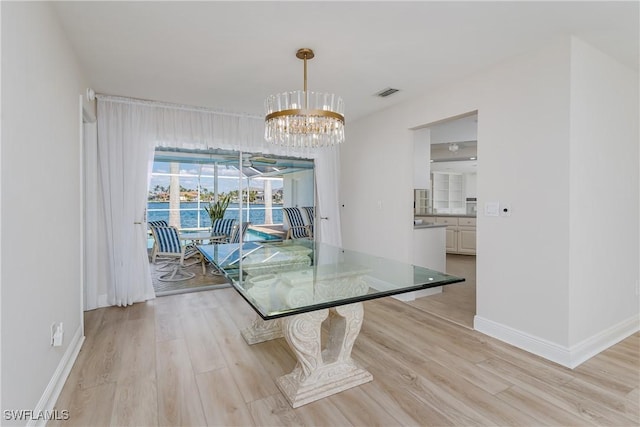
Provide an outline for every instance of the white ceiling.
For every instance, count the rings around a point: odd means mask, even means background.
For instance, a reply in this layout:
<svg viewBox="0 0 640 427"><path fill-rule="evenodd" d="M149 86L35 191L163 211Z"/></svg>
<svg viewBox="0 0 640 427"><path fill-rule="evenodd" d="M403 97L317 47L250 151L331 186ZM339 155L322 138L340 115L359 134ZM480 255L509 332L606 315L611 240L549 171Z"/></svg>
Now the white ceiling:
<svg viewBox="0 0 640 427"><path fill-rule="evenodd" d="M345 99L347 122L477 72L511 56L531 51L565 35L576 35L633 68L638 70L638 2L375 2L87 2L53 2L63 26L93 89L98 92L263 115L263 99L270 94L302 88L302 62L294 57L299 47L314 48L317 57L309 63L309 90L338 93ZM397 88L401 91L385 99L374 97L375 93L387 87Z"/></svg>

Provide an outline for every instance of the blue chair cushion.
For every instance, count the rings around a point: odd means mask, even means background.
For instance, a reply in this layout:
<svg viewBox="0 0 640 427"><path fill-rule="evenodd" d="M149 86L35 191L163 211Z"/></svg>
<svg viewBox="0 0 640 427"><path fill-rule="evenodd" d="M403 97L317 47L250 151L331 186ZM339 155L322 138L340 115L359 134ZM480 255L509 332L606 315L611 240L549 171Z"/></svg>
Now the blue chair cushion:
<svg viewBox="0 0 640 427"><path fill-rule="evenodd" d="M230 237L233 230L234 224L235 226L236 220L234 219L215 219L211 229L212 235L225 235Z"/></svg>
<svg viewBox="0 0 640 427"><path fill-rule="evenodd" d="M157 238L157 242L159 250L159 252L166 253L173 253L180 254L182 251L181 243L177 229L174 227L165 227L161 226L159 227L154 227L155 234Z"/></svg>

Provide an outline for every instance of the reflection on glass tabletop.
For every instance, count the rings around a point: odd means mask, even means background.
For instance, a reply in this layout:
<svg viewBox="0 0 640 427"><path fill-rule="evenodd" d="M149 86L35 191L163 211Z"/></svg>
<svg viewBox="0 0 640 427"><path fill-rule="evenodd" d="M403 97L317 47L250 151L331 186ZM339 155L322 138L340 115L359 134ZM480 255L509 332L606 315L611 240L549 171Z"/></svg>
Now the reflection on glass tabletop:
<svg viewBox="0 0 640 427"><path fill-rule="evenodd" d="M271 319L423 289L461 282L466 279L410 264L344 249L304 239L270 243L247 242L241 244L199 245L199 249L209 261L213 263L227 275L235 288L263 319Z"/></svg>

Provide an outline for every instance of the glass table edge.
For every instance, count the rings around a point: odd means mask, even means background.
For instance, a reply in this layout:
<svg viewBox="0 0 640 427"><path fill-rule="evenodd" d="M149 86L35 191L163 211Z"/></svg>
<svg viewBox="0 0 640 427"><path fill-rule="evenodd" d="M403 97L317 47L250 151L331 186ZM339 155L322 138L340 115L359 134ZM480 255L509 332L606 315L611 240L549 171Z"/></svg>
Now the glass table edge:
<svg viewBox="0 0 640 427"><path fill-rule="evenodd" d="M403 288L384 291L371 294L367 294L355 297L346 298L337 302L333 301L310 305L302 308L282 311L272 314L263 314L243 292L234 279L237 269L234 268L227 270L216 265L215 261L209 258L206 253L200 250L200 246L208 246L206 245L197 245L199 252L210 262L215 265L232 286L240 295L263 320L271 320L324 309L346 305L358 302L362 302L385 297L447 285L451 284L465 282L465 278L450 275L446 275L447 278L436 283L425 283Z"/></svg>
<svg viewBox="0 0 640 427"><path fill-rule="evenodd" d="M346 298L337 302L333 301L310 305L299 309L292 309L271 314L264 314L255 305L238 287L237 282L225 273L225 277L229 279L234 289L252 308L263 320L270 320L297 315L314 311L346 305L358 302L362 302L410 292L442 286L451 284L464 282L467 279L450 275L449 278L434 284L428 283L405 288L379 292L374 294L370 294L354 297Z"/></svg>

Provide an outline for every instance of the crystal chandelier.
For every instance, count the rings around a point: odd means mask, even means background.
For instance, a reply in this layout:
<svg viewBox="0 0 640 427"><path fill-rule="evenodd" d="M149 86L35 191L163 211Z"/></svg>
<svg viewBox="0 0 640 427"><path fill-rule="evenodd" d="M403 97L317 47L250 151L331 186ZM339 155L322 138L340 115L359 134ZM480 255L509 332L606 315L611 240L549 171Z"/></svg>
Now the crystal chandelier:
<svg viewBox="0 0 640 427"><path fill-rule="evenodd" d="M319 147L336 145L344 142L344 104L341 97L331 94L311 92L307 92L307 60L314 58L314 52L307 48L297 50L296 57L304 61L304 89L269 96L265 102L266 115L265 120L265 138L268 142L289 147Z"/></svg>

